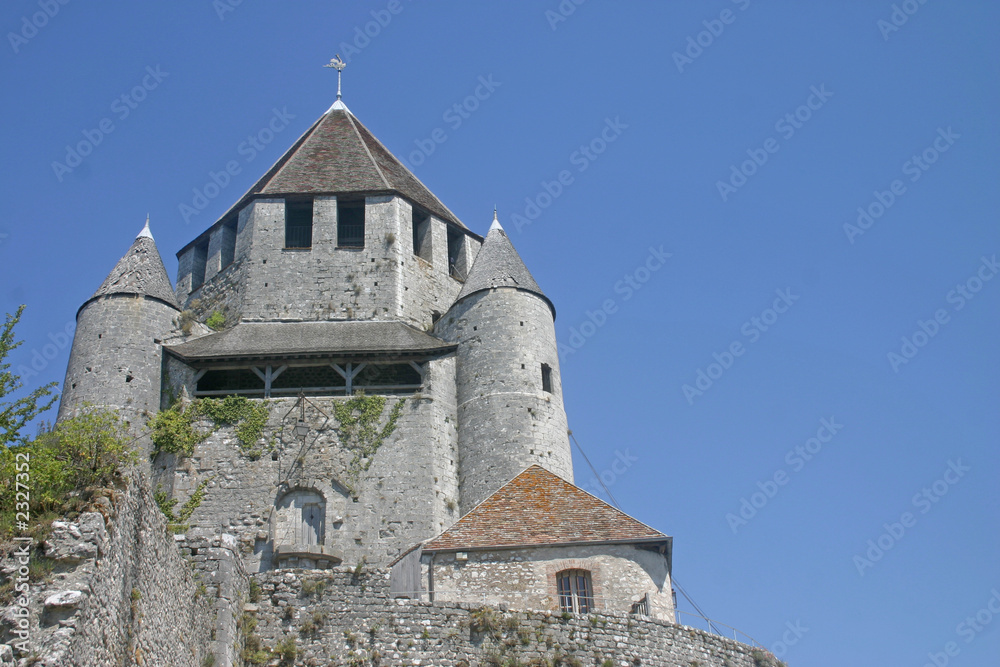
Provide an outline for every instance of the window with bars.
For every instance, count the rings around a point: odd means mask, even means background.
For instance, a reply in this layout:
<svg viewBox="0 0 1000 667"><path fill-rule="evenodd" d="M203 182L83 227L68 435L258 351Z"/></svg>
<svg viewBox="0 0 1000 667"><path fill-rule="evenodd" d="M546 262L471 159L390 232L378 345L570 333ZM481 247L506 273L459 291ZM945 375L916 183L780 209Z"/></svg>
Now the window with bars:
<svg viewBox="0 0 1000 667"><path fill-rule="evenodd" d="M542 363L541 366L542 388L544 392L552 393L552 374L551 367L547 364Z"/></svg>
<svg viewBox="0 0 1000 667"><path fill-rule="evenodd" d="M365 200L342 200L338 198L337 203L337 247L365 247Z"/></svg>
<svg viewBox="0 0 1000 667"><path fill-rule="evenodd" d="M300 200L285 200L285 248L294 249L300 249L311 248L312 242L313 214L313 199L302 199Z"/></svg>
<svg viewBox="0 0 1000 667"><path fill-rule="evenodd" d="M575 570L565 570L557 574L557 582L560 611L575 613L588 613L593 610L594 604L591 576L590 571L574 569Z"/></svg>

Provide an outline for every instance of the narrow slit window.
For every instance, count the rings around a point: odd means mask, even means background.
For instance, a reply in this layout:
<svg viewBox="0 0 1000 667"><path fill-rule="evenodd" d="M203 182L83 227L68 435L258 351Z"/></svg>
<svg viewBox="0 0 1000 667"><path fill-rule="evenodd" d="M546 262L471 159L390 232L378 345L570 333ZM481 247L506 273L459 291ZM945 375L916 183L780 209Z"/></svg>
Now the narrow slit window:
<svg viewBox="0 0 1000 667"><path fill-rule="evenodd" d="M312 244L313 212L313 199L304 200L285 200L285 248L296 249L311 248Z"/></svg>
<svg viewBox="0 0 1000 667"><path fill-rule="evenodd" d="M552 393L552 376L551 367L547 364L541 364L542 388L544 392Z"/></svg>
<svg viewBox="0 0 1000 667"><path fill-rule="evenodd" d="M194 248L192 252L191 287L192 291L199 289L205 283L208 250L209 242L207 238L197 244Z"/></svg>
<svg viewBox="0 0 1000 667"><path fill-rule="evenodd" d="M238 218L234 217L223 223L221 255L221 269L225 269L234 262L237 238L238 226Z"/></svg>
<svg viewBox="0 0 1000 667"><path fill-rule="evenodd" d="M412 213L413 254L429 262L432 262L432 241L430 215L426 212L413 206Z"/></svg>
<svg viewBox="0 0 1000 667"><path fill-rule="evenodd" d="M454 278L463 281L467 278L468 268L465 253L465 245L466 241L465 236L462 232L449 226L447 233L449 269L449 275Z"/></svg>
<svg viewBox="0 0 1000 667"><path fill-rule="evenodd" d="M363 200L337 200L337 247L365 247L365 205Z"/></svg>

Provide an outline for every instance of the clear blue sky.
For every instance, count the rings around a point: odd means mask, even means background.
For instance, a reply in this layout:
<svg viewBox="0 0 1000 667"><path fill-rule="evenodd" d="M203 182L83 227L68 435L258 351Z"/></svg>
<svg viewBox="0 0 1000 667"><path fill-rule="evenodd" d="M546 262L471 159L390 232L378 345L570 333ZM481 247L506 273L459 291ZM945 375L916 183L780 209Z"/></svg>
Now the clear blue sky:
<svg viewBox="0 0 1000 667"><path fill-rule="evenodd" d="M27 384L62 380L69 351L60 334L139 232L147 212L170 274L176 274L175 252L218 218L332 102L336 73L321 67L338 51L348 60L343 97L353 112L471 228L485 235L495 203L511 238L558 311L566 405L572 429L626 511L675 537L675 576L708 614L772 646L794 667L924 665L950 648L952 666L996 666L1000 652L1000 596L998 442L998 198L998 4L941 0L893 2L596 2L551 1L491 3L376 1L269 3L247 0L220 15L219 2L62 4L37 30L25 26L46 2L15 0L0 9L4 214L0 219L0 299L5 313L27 303L14 367L40 367ZM241 171L186 222L179 209L234 159ZM267 127L276 111L294 117L259 150L243 143ZM100 139L89 155L64 167L68 145ZM594 489L593 474L577 459L577 483Z"/></svg>

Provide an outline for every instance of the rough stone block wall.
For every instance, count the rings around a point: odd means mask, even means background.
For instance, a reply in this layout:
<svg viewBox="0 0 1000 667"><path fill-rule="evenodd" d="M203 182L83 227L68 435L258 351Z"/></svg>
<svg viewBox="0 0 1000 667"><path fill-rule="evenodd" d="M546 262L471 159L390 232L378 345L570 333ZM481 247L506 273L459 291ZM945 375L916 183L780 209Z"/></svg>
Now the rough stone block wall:
<svg viewBox="0 0 1000 667"><path fill-rule="evenodd" d="M243 664L237 649L240 639L238 628L239 616L249 591L249 579L243 563L236 538L231 534L203 535L196 529L183 535L175 535L174 540L180 552L190 564L198 583L205 586L205 598L214 601L209 649L214 657L213 667L230 667Z"/></svg>
<svg viewBox="0 0 1000 667"><path fill-rule="evenodd" d="M365 560L383 565L414 543L434 536L458 519L458 461L453 360L446 358L429 362L423 393L409 396L388 396L381 418L384 425L397 401L404 401L394 433L384 440L369 461L360 459L353 444L341 442L333 405L348 400L343 397L312 397L304 412L311 431L304 442L293 433L299 414L295 398L272 399L269 403L271 418L261 441L261 456L255 460L242 453L233 427L222 427L196 446L192 457L161 455L152 463L156 480L182 504L204 483L205 495L188 522L212 532L227 532L237 536L250 571L271 568L276 505L287 490L316 489L325 496L325 544L336 548L346 564ZM265 450L272 439L276 448L274 457ZM207 431L215 426L204 420L197 427Z"/></svg>
<svg viewBox="0 0 1000 667"><path fill-rule="evenodd" d="M428 262L413 254L411 203L397 196L366 197L366 236L364 248L337 248L337 217L336 196L314 197L312 247L308 249L284 249L284 199L261 199L250 203L240 212L234 264L219 270L222 246L229 240L230 229L219 224L210 230L206 279L202 286L192 290L191 273L200 268L200 246L193 246L180 255L176 295L187 308L197 299L196 314L201 321L216 309L226 313L230 324L240 320L302 319L307 320L352 319L401 320L419 328L430 328L434 312L443 313L451 306L463 283L449 275L446 223L432 216L428 233L431 250ZM467 271L480 244L476 238L466 234L459 263Z"/></svg>
<svg viewBox="0 0 1000 667"><path fill-rule="evenodd" d="M424 555L422 568L425 591L429 586L429 569L433 568L434 600L440 602L479 602L493 606L507 604L514 608L559 611L556 574L569 568L590 571L594 609L603 613L628 614L632 604L648 594L651 603L650 616L667 621L674 621L671 585L666 558L655 551L639 549L626 545L597 545L585 547L558 547L469 552L466 560L458 560L455 553L435 554L432 562L430 555Z"/></svg>
<svg viewBox="0 0 1000 667"><path fill-rule="evenodd" d="M428 233L430 246L429 261L413 254L412 206L407 200L399 199L400 230L399 235L399 258L402 271L403 292L401 298L400 318L420 328L430 329L433 324L434 313L443 314L450 308L462 287L462 282L450 275L448 263L447 232L446 223L435 217L430 217ZM470 268L481 242L467 233L462 251L465 255L462 262Z"/></svg>
<svg viewBox="0 0 1000 667"><path fill-rule="evenodd" d="M473 667L504 664L551 665L690 667L757 667L749 646L695 629L645 617L602 613L579 615L483 608L477 604L437 603L389 599L387 572L353 571L342 568L335 571L278 571L255 575L261 597L244 607L244 628L252 627L264 646L272 649L280 642L295 641L294 665L357 665L445 667Z"/></svg>
<svg viewBox="0 0 1000 667"><path fill-rule="evenodd" d="M545 301L535 295L510 288L501 288L470 295L457 304L438 323L435 332L444 339L458 343L456 369L458 393L459 448L462 453L460 469L461 506L463 515L530 465L536 463L569 481L573 479L571 455L562 395L554 327L551 310ZM543 362L552 369L552 392L543 391L541 369Z"/></svg>
<svg viewBox="0 0 1000 667"><path fill-rule="evenodd" d="M160 404L162 351L158 341L169 333L178 314L175 309L157 300L124 294L115 294L89 302L79 313L58 416L61 420L88 403L111 407L122 412L123 417L133 423L144 424L146 419L138 420L141 415L158 411Z"/></svg>
<svg viewBox="0 0 1000 667"><path fill-rule="evenodd" d="M367 197L366 202L365 246L361 248L337 248L336 203L334 198L318 198L314 202L314 218L311 249L285 249L285 208L283 199L258 200L252 203L253 232L242 312L245 320L301 319L306 320L354 319L397 319L398 265L394 243L389 243L388 234L397 232L398 222L394 200L390 197Z"/></svg>
<svg viewBox="0 0 1000 667"><path fill-rule="evenodd" d="M97 665L169 665L173 667L201 667L209 651L211 601L192 576L190 565L179 553L152 496L147 481L137 471L124 489L113 493L106 520L100 513L83 514L75 523L56 522L45 546L46 555L58 564L51 582L42 588L36 584L32 591L31 646L38 656L36 664L57 667L93 667Z"/></svg>

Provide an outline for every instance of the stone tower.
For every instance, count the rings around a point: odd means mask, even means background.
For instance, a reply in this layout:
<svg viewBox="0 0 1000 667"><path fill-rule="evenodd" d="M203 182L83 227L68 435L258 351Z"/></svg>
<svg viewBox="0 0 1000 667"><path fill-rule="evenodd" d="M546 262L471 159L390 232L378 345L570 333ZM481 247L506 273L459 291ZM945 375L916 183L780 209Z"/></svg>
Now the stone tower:
<svg viewBox="0 0 1000 667"><path fill-rule="evenodd" d="M77 314L77 324L58 414L59 419L69 416L88 404L115 409L132 424L143 413L154 413L160 410L162 350L159 341L173 329L180 310L147 221L146 225L94 295L83 304Z"/></svg>
<svg viewBox="0 0 1000 667"><path fill-rule="evenodd" d="M554 323L555 309L529 272L494 215L494 221L466 281L454 304L438 323L436 334L457 345L456 360L460 464L461 514L465 514L529 465L538 464L572 483L572 462L562 397Z"/></svg>

